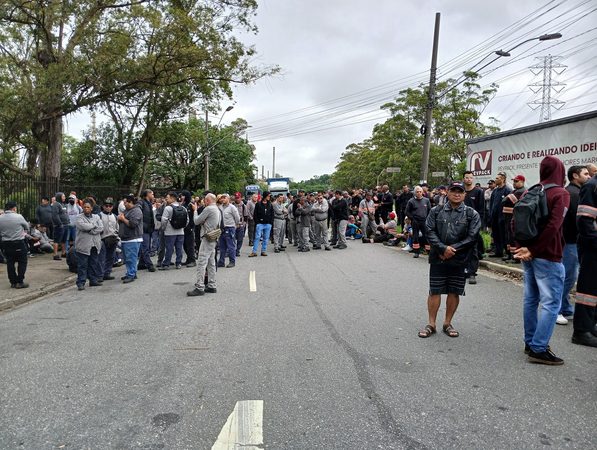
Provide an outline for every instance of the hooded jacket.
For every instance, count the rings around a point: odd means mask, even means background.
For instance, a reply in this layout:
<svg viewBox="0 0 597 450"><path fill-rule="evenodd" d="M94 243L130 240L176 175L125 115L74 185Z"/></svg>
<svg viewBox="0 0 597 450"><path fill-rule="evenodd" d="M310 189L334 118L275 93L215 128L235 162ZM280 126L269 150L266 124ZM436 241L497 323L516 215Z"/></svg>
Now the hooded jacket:
<svg viewBox="0 0 597 450"><path fill-rule="evenodd" d="M570 204L570 194L564 187L566 177L566 173L564 165L558 158L551 156L547 156L542 161L540 165L540 183L544 185L549 184L557 184L557 186L546 190L546 194L549 216L545 226L535 241L528 246L533 258L537 258L557 262L561 262L562 258L564 241L563 236L563 221Z"/></svg>
<svg viewBox="0 0 597 450"><path fill-rule="evenodd" d="M55 227L65 226L69 226L69 219L67 214L66 207L60 200L64 194L63 192L57 192L55 195L56 200L54 204L52 204L52 220Z"/></svg>

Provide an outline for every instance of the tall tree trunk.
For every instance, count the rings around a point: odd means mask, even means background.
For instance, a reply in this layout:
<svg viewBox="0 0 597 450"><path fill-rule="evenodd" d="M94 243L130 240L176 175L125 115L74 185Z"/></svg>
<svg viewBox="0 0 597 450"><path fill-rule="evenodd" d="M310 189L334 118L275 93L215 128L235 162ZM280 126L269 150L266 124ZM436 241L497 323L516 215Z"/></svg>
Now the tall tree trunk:
<svg viewBox="0 0 597 450"><path fill-rule="evenodd" d="M58 115L46 120L47 134L47 147L42 155L41 162L41 173L42 181L47 182L54 180L59 180L60 176L63 133L63 120L62 116L57 114Z"/></svg>

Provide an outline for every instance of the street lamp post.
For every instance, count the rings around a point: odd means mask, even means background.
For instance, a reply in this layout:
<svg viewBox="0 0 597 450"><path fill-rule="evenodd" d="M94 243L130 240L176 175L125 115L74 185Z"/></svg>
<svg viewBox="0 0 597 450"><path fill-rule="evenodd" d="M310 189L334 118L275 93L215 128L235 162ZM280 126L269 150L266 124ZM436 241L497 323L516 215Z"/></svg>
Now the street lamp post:
<svg viewBox="0 0 597 450"><path fill-rule="evenodd" d="M205 114L205 150L204 154L205 172L205 190L209 190L209 174L210 156L209 135L209 121L208 112L206 109ZM225 114L233 109L233 105L229 105L222 114L216 128L220 128L219 127Z"/></svg>
<svg viewBox="0 0 597 450"><path fill-rule="evenodd" d="M466 75L459 81L437 96L434 95L435 85L435 64L437 53L435 42L436 41L439 27L439 17L436 17L436 33L434 37L434 49L432 61L431 73L425 124L423 128L425 136L422 159L421 174L421 182L426 182L428 172L431 132L432 112L436 102L461 84L466 81L467 77ZM551 33L528 39L523 41L506 51L500 50L490 53L464 73L470 72L475 68L475 72L479 72L490 65L501 57L507 57L511 56L511 51L525 44L536 40L543 41L558 39L562 37L562 33ZM493 54L498 56L481 67L476 68L480 63Z"/></svg>

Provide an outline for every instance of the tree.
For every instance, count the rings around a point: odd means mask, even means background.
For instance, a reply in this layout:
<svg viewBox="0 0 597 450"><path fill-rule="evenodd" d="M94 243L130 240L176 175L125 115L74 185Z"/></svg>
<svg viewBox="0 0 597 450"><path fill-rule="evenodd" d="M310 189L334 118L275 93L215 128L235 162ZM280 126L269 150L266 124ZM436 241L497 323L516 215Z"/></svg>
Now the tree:
<svg viewBox="0 0 597 450"><path fill-rule="evenodd" d="M420 131L424 121L427 98L426 88L422 85L417 89L411 88L401 91L396 100L380 107L389 112L392 116L383 123L375 125L371 137L360 143L347 146L338 163L332 178L334 185L348 188L373 187L378 182L388 184L395 189L404 183L413 184L418 183L422 158L423 136ZM438 84L437 91L447 93L436 100L433 112L433 127L429 166L432 171L442 171L446 173L446 179L454 179L462 175L466 156L466 140L498 131L494 118L488 125L481 122L480 116L496 91L496 85L484 90L475 82L476 74L471 73L461 89L448 90L453 81L449 80ZM387 174L383 172L386 167L400 167L400 173ZM447 180L434 180L438 182Z"/></svg>
<svg viewBox="0 0 597 450"><path fill-rule="evenodd" d="M333 188L332 184L331 175L327 174L321 175L316 175L309 179L297 182L291 182L290 187L292 189L303 190L306 192L315 192L326 191Z"/></svg>
<svg viewBox="0 0 597 450"><path fill-rule="evenodd" d="M92 0L37 2L0 0L0 26L3 31L0 42L0 143L6 152L18 144L25 147L34 162L41 156L41 173L43 178L59 177L64 116L83 109L111 105L142 107L145 130L141 143L144 152L151 143L151 134L160 121L154 114L163 103L161 96L172 87L187 85L195 97L200 95L208 105L223 95L230 96L232 83L248 83L274 72L277 68L257 68L250 64L256 50L241 43L235 36L239 31L257 32L251 21L257 6L256 0L119 0ZM120 131L121 137L127 137L123 127ZM155 103L147 98L153 96Z"/></svg>

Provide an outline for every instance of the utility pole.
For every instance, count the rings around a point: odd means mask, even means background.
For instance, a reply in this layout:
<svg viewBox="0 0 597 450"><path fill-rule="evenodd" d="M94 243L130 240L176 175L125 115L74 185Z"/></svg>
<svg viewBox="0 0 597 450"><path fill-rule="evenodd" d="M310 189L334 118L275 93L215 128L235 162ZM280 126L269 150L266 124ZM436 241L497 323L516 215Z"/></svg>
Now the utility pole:
<svg viewBox="0 0 597 450"><path fill-rule="evenodd" d="M264 165L262 165L261 172L261 178L264 179L265 179L265 176Z"/></svg>
<svg viewBox="0 0 597 450"><path fill-rule="evenodd" d="M552 72L558 75L564 72L567 66L557 62L562 57L548 55L548 56L535 58L543 61L543 62L530 67L532 74L537 75L543 72L543 81L528 85L535 94L542 90L542 96L541 100L535 100L527 104L534 110L540 108L540 122L551 120L551 116L552 108L558 110L562 108L565 102L552 98L552 90L559 94L564 88L566 84L552 80Z"/></svg>
<svg viewBox="0 0 597 450"><path fill-rule="evenodd" d="M275 160L276 156L275 145L273 148L273 156L272 163L273 161L272 172L272 177L276 177L275 166Z"/></svg>
<svg viewBox="0 0 597 450"><path fill-rule="evenodd" d="M205 150L204 154L205 170L205 190L209 190L209 161L210 157L209 152L209 131L208 112L206 109L205 114Z"/></svg>
<svg viewBox="0 0 597 450"><path fill-rule="evenodd" d="M426 182L427 181L429 161L432 116L435 99L435 89L437 62L438 46L439 38L440 18L441 14L438 12L435 17L435 24L433 44L429 86L428 91L428 100L424 130L424 143L422 156L421 173L421 183Z"/></svg>

